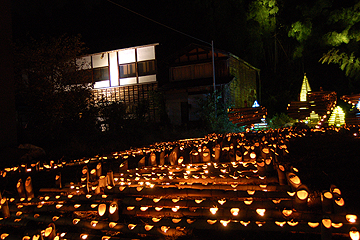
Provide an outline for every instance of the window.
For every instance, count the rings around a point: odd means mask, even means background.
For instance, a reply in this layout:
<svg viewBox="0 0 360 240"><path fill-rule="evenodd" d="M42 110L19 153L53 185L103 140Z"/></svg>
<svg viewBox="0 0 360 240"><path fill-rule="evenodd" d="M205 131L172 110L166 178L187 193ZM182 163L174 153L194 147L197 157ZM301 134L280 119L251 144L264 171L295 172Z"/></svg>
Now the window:
<svg viewBox="0 0 360 240"><path fill-rule="evenodd" d="M138 68L139 76L141 76L155 74L156 72L155 60L152 60L148 61L138 62Z"/></svg>
<svg viewBox="0 0 360 240"><path fill-rule="evenodd" d="M128 64L123 64L119 66L120 74L120 78L136 77L134 76L136 76L135 63L130 63Z"/></svg>
<svg viewBox="0 0 360 240"><path fill-rule="evenodd" d="M96 82L98 81L109 80L109 68L107 67L98 67L100 68L95 68L93 69L94 77L94 81Z"/></svg>

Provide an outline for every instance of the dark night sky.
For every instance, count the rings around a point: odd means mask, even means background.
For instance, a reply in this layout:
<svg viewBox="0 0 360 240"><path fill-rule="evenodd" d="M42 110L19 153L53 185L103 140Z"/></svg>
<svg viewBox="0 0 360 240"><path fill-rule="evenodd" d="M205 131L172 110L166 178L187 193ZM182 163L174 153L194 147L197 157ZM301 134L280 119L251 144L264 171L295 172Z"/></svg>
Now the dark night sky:
<svg viewBox="0 0 360 240"><path fill-rule="evenodd" d="M13 0L13 19L14 37L18 39L25 38L31 36L36 38L40 35L60 35L66 33L72 35L80 33L90 52L97 52L157 42L176 41L182 40L193 41L193 40L139 16L118 6L104 0L55 0L51 1L37 0L30 1L22 0ZM164 24L198 38L207 37L199 33L198 29L193 25L189 29L186 15L181 13L186 8L186 4L180 5L174 1L156 1L114 1L130 9ZM203 39L206 41L211 41L211 39Z"/></svg>
<svg viewBox="0 0 360 240"><path fill-rule="evenodd" d="M105 51L153 43L160 43L164 52L169 49L173 51L192 42L203 44L198 41L182 35L132 13L105 0L12 0L13 28L14 39L27 40L29 36L37 38L42 35L60 36L66 33L72 35L81 34L89 53ZM247 4L250 0L238 1L226 0L226 4L219 0L206 1L198 0L159 0L155 1L131 0L113 0L113 1L150 18L192 36L208 42L214 41L216 48L228 51L240 57L261 69L264 82L266 69L259 63L245 50L249 40L244 32L247 8L242 6ZM303 60L303 67L299 67L294 78L299 79L290 91L297 91L301 86L303 71L307 73L312 88L316 91L322 86L325 90L336 90L338 95L351 93L344 73L335 64L323 65L317 61L324 54L320 51ZM294 12L299 1L289 0L285 2L289 5L294 4ZM297 16L293 12L285 19L291 22ZM311 5L313 1L308 0L301 3ZM344 4L345 1L333 0L339 4ZM283 80L278 80L278 84L282 84Z"/></svg>

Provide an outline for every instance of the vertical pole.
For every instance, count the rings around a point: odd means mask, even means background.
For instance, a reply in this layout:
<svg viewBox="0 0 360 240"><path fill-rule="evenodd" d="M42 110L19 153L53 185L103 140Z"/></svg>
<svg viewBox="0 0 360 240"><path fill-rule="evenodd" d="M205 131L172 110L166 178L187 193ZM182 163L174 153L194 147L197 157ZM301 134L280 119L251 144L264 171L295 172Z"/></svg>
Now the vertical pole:
<svg viewBox="0 0 360 240"><path fill-rule="evenodd" d="M215 70L214 53L214 44L212 39L211 43L212 51L212 62L213 78L213 85L214 101L215 117L217 116L216 99L216 87L215 74Z"/></svg>

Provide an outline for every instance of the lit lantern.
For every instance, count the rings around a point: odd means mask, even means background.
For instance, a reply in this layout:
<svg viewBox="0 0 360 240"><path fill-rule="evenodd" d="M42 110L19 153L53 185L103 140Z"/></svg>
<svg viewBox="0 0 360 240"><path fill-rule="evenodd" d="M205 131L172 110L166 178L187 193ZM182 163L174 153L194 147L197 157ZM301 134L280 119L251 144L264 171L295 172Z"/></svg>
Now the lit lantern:
<svg viewBox="0 0 360 240"><path fill-rule="evenodd" d="M161 232L162 231L165 233L171 228L167 226L161 226L160 230L161 228Z"/></svg>
<svg viewBox="0 0 360 240"><path fill-rule="evenodd" d="M226 201L226 199L221 199L217 201L219 202L218 203L221 205L223 205Z"/></svg>
<svg viewBox="0 0 360 240"><path fill-rule="evenodd" d="M82 240L84 240L88 238L88 234L81 234L80 237Z"/></svg>
<svg viewBox="0 0 360 240"><path fill-rule="evenodd" d="M116 222L109 222L109 226L110 228L114 228L117 224Z"/></svg>
<svg viewBox="0 0 360 240"><path fill-rule="evenodd" d="M308 224L311 228L315 228L319 226L319 223L317 222L308 222Z"/></svg>
<svg viewBox="0 0 360 240"><path fill-rule="evenodd" d="M240 209L238 208L231 208L230 211L233 216L238 216Z"/></svg>
<svg viewBox="0 0 360 240"><path fill-rule="evenodd" d="M282 227L287 223L284 221L282 222L276 221L275 220L275 224L281 227Z"/></svg>
<svg viewBox="0 0 360 240"><path fill-rule="evenodd" d="M73 219L73 224L75 225L79 223L80 221L80 219Z"/></svg>
<svg viewBox="0 0 360 240"><path fill-rule="evenodd" d="M162 219L160 218L158 218L154 217L152 219L153 222L158 222Z"/></svg>
<svg viewBox="0 0 360 240"><path fill-rule="evenodd" d="M240 221L241 224L246 227L250 222L251 221Z"/></svg>
<svg viewBox="0 0 360 240"><path fill-rule="evenodd" d="M266 209L256 209L257 214L261 215L259 216L264 216L266 211Z"/></svg>
<svg viewBox="0 0 360 240"><path fill-rule="evenodd" d="M300 200L304 200L307 199L307 198L309 194L307 193L309 192L304 189L303 189L301 190L300 190L296 192L297 196Z"/></svg>
<svg viewBox="0 0 360 240"><path fill-rule="evenodd" d="M288 209L284 209L282 212L282 213L285 217L289 217L292 213L293 211Z"/></svg>
<svg viewBox="0 0 360 240"><path fill-rule="evenodd" d="M341 223L332 223L332 227L337 228L341 228L343 225L343 223L339 222Z"/></svg>
<svg viewBox="0 0 360 240"><path fill-rule="evenodd" d="M182 219L180 218L174 218L173 217L172 222L176 224L180 222Z"/></svg>
<svg viewBox="0 0 360 240"><path fill-rule="evenodd" d="M136 224L128 224L128 226L129 230L133 230L136 226Z"/></svg>
<svg viewBox="0 0 360 240"><path fill-rule="evenodd" d="M100 204L98 207L98 212L99 216L104 216L104 215L106 211L106 204Z"/></svg>
<svg viewBox="0 0 360 240"><path fill-rule="evenodd" d="M211 225L215 224L217 221L218 220L212 220L208 219L207 222L208 223Z"/></svg>
<svg viewBox="0 0 360 240"><path fill-rule="evenodd" d="M346 216L346 220L350 223L355 223L357 219L357 216L352 214L347 214Z"/></svg>
<svg viewBox="0 0 360 240"><path fill-rule="evenodd" d="M323 220L322 218L322 223L324 227L329 228L331 228L332 224L332 222L330 218L324 218Z"/></svg>
<svg viewBox="0 0 360 240"><path fill-rule="evenodd" d="M150 231L154 226L153 225L149 225L147 223L144 227L146 231Z"/></svg>
<svg viewBox="0 0 360 240"><path fill-rule="evenodd" d="M251 198L246 199L248 200L244 200L244 203L247 205L251 205L253 203L253 199Z"/></svg>
<svg viewBox="0 0 360 240"><path fill-rule="evenodd" d="M349 237L350 235L351 240L358 240L360 239L360 235L358 230L354 227L352 227L349 232Z"/></svg>
<svg viewBox="0 0 360 240"><path fill-rule="evenodd" d="M215 215L218 210L218 207L213 207L209 209L212 214Z"/></svg>
<svg viewBox="0 0 360 240"><path fill-rule="evenodd" d="M230 220L220 220L220 222L225 228L228 224L229 222L230 224Z"/></svg>
<svg viewBox="0 0 360 240"><path fill-rule="evenodd" d="M114 222L118 221L119 218L118 205L116 201L115 201L111 203L109 207L109 219L110 221L114 221Z"/></svg>

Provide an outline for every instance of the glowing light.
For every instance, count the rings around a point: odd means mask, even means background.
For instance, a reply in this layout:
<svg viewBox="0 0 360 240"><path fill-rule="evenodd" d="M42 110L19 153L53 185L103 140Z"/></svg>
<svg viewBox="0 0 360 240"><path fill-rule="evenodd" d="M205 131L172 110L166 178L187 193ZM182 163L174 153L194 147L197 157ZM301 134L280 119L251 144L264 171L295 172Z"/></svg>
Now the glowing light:
<svg viewBox="0 0 360 240"><path fill-rule="evenodd" d="M256 209L256 211L260 216L264 216L266 211L266 209Z"/></svg>
<svg viewBox="0 0 360 240"><path fill-rule="evenodd" d="M220 220L220 222L225 228L228 224L229 222L230 224L230 220Z"/></svg>
<svg viewBox="0 0 360 240"><path fill-rule="evenodd" d="M345 203L343 198L341 198L336 200L335 199L335 203L339 206L344 206Z"/></svg>
<svg viewBox="0 0 360 240"><path fill-rule="evenodd" d="M161 226L160 230L161 228L161 232L162 231L165 233L171 228L167 226Z"/></svg>
<svg viewBox="0 0 360 240"><path fill-rule="evenodd" d="M213 207L209 209L212 214L215 215L218 210L218 207Z"/></svg>
<svg viewBox="0 0 360 240"><path fill-rule="evenodd" d="M174 218L173 217L172 222L176 224L180 222L182 219L180 218Z"/></svg>
<svg viewBox="0 0 360 240"><path fill-rule="evenodd" d="M304 200L307 199L308 195L308 192L307 191L303 189L304 190L300 190L296 192L297 196L300 200Z"/></svg>
<svg viewBox="0 0 360 240"><path fill-rule="evenodd" d="M149 231L155 226L151 225L147 225L149 224L145 225L144 227L146 231Z"/></svg>
<svg viewBox="0 0 360 240"><path fill-rule="evenodd" d="M333 195L329 192L326 192L323 194L325 198L330 199L332 199Z"/></svg>
<svg viewBox="0 0 360 240"><path fill-rule="evenodd" d="M250 222L251 221L240 221L241 224L246 227Z"/></svg>
<svg viewBox="0 0 360 240"><path fill-rule="evenodd" d="M283 222L275 221L275 224L281 227L282 227L287 223L285 221Z"/></svg>
<svg viewBox="0 0 360 240"><path fill-rule="evenodd" d="M117 224L116 222L110 222L109 225L110 228L114 228Z"/></svg>
<svg viewBox="0 0 360 240"><path fill-rule="evenodd" d="M287 217L291 215L293 211L292 210L284 209L282 212L283 215Z"/></svg>
<svg viewBox="0 0 360 240"><path fill-rule="evenodd" d="M231 208L230 211L233 216L238 216L240 209L238 208Z"/></svg>
<svg viewBox="0 0 360 240"><path fill-rule="evenodd" d="M287 225L294 226L298 225L298 222L290 221L286 222L289 224Z"/></svg>
<svg viewBox="0 0 360 240"><path fill-rule="evenodd" d="M92 227L96 227L96 226L98 223L98 221L91 221L91 223L90 223Z"/></svg>
<svg viewBox="0 0 360 240"><path fill-rule="evenodd" d="M218 220L212 220L208 219L207 222L208 223L211 225L215 224L217 221Z"/></svg>
<svg viewBox="0 0 360 240"><path fill-rule="evenodd" d="M319 223L317 222L308 222L308 224L311 228L315 228L319 226Z"/></svg>
<svg viewBox="0 0 360 240"><path fill-rule="evenodd" d="M172 207L172 211L174 212L176 212L181 208L178 206L174 206L176 207Z"/></svg>
<svg viewBox="0 0 360 240"><path fill-rule="evenodd" d="M106 204L100 204L98 208L98 212L99 216L103 216L105 214L106 210Z"/></svg>
<svg viewBox="0 0 360 240"><path fill-rule="evenodd" d="M128 224L128 226L129 230L133 230L136 226L136 224Z"/></svg>
<svg viewBox="0 0 360 240"><path fill-rule="evenodd" d="M343 223L332 223L332 227L337 228L339 228L343 226Z"/></svg>
<svg viewBox="0 0 360 240"><path fill-rule="evenodd" d="M160 218L154 218L156 217L152 218L152 221L154 222L158 222L162 219Z"/></svg>
<svg viewBox="0 0 360 240"><path fill-rule="evenodd" d="M248 200L244 200L244 203L247 205L251 205L253 203L253 199L251 198L246 199Z"/></svg>
<svg viewBox="0 0 360 240"><path fill-rule="evenodd" d="M349 235L352 240L358 240L360 239L360 235L358 230L354 227L352 227L349 232Z"/></svg>
<svg viewBox="0 0 360 240"><path fill-rule="evenodd" d="M217 201L219 202L218 203L221 205L223 205L226 201L226 199L221 199Z"/></svg>
<svg viewBox="0 0 360 240"><path fill-rule="evenodd" d="M0 239L2 239L2 240L9 236L9 234L8 233L4 233L0 235Z"/></svg>
<svg viewBox="0 0 360 240"><path fill-rule="evenodd" d="M75 225L79 223L80 221L80 219L73 219L73 224Z"/></svg>
<svg viewBox="0 0 360 240"><path fill-rule="evenodd" d="M331 219L327 218L323 218L325 219L322 219L322 224L325 226L323 227L330 228L331 228L332 223Z"/></svg>
<svg viewBox="0 0 360 240"><path fill-rule="evenodd" d="M195 201L198 205L199 204L204 200L202 199L195 199Z"/></svg>
<svg viewBox="0 0 360 240"><path fill-rule="evenodd" d="M331 114L328 122L330 126L334 126L339 127L345 124L345 114L343 110L340 106L338 106L333 110L332 114Z"/></svg>
<svg viewBox="0 0 360 240"><path fill-rule="evenodd" d="M147 205L146 207L140 207L141 212L142 211L146 211L148 209Z"/></svg>
<svg viewBox="0 0 360 240"><path fill-rule="evenodd" d="M352 214L347 214L346 216L346 220L350 223L355 223L357 219L357 216Z"/></svg>
<svg viewBox="0 0 360 240"><path fill-rule="evenodd" d="M113 203L112 203L109 208L109 212L110 214L114 214L116 212L117 208L117 204Z"/></svg>

